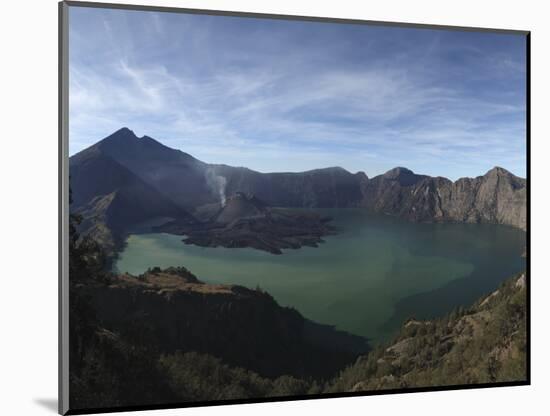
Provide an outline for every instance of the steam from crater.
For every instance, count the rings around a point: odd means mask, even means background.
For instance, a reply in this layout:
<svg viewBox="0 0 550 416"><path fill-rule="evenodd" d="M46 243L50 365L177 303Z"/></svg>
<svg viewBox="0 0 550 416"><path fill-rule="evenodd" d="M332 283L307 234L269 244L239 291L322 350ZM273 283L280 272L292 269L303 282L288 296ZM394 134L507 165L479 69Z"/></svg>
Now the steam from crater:
<svg viewBox="0 0 550 416"><path fill-rule="evenodd" d="M226 193L225 193L227 181L225 177L216 174L215 168L209 167L205 173L205 177L207 184L213 193L219 196L220 200L221 206L224 207L226 203Z"/></svg>

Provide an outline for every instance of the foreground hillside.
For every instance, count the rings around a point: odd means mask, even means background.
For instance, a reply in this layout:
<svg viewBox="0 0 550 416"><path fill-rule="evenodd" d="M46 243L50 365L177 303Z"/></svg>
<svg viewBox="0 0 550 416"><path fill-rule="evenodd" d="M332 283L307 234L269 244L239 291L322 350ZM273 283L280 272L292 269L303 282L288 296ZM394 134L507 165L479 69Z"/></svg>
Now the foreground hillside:
<svg viewBox="0 0 550 416"><path fill-rule="evenodd" d="M279 306L268 293L239 286L205 284L184 268L152 269L139 276L106 274L100 279L89 276L85 268L71 284L71 378L71 407L84 408L91 406L123 406L193 400L205 400L297 394L304 394L316 385L313 380L327 380L370 348L365 339L307 320L297 310Z"/></svg>
<svg viewBox="0 0 550 416"><path fill-rule="evenodd" d="M385 389L521 381L526 380L526 355L527 351L526 326L526 277L524 273L504 282L498 290L483 298L468 308L461 308L446 316L430 321L419 321L412 319L406 322L394 341L382 347L378 347L369 354L360 358L356 363L342 372L327 388L327 392L356 391L367 391Z"/></svg>
<svg viewBox="0 0 550 416"><path fill-rule="evenodd" d="M204 284L184 268L155 269L137 277L129 275L111 276L103 282L81 282L73 286L72 305L78 312L71 315L71 407L110 406L269 397L479 383L521 381L526 379L526 294L524 273L508 280L499 289L467 308L462 308L444 317L429 321L409 320L391 343L355 358L362 345L361 339L303 319L297 311L281 307L266 293L237 286Z"/></svg>
<svg viewBox="0 0 550 416"><path fill-rule="evenodd" d="M236 285L220 285L203 283L184 268L169 268L165 270L156 268L138 276L126 274L112 276L107 284L83 284L78 288L84 297L88 298L97 318L105 329L123 334L138 330L134 328L136 324L140 327L139 338L155 344L162 352L189 351L201 351L220 357L230 363L254 369L262 375L273 376L288 374L299 376L328 377L362 353L370 350L366 340L308 320L294 309L279 306L270 295L260 290L254 290Z"/></svg>

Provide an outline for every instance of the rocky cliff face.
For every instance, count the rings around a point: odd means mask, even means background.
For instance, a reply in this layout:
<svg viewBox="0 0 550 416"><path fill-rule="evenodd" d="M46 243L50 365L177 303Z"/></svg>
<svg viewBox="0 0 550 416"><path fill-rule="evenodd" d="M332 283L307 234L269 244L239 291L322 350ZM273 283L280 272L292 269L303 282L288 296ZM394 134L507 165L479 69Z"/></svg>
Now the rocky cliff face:
<svg viewBox="0 0 550 416"><path fill-rule="evenodd" d="M171 268L166 270L154 269L138 277L125 274L114 277L109 285L100 284L81 286L81 293L89 295L98 318L104 328L133 339L137 344L150 343L165 354L177 351L195 351L219 357L228 363L253 370L264 376L272 377L287 374L304 377L327 377L355 359L359 353L370 350L366 340L305 319L294 309L280 307L271 296L264 292L234 285L214 285L202 283L184 268Z"/></svg>
<svg viewBox="0 0 550 416"><path fill-rule="evenodd" d="M226 166L215 166L216 172L227 179L227 193L231 194L239 191L253 194L270 206L283 207L326 208L343 208L357 206L361 200L361 183L367 176L361 172L353 174L340 167L333 167L302 172L290 173L260 173L244 168L237 168Z"/></svg>
<svg viewBox="0 0 550 416"><path fill-rule="evenodd" d="M502 168L496 167L482 176L474 178L463 178L453 182L445 178L416 175L406 168L397 168L363 183L362 189L363 195L362 205L378 212L394 215L415 221L494 223L511 225L526 230L526 179L519 178Z"/></svg>

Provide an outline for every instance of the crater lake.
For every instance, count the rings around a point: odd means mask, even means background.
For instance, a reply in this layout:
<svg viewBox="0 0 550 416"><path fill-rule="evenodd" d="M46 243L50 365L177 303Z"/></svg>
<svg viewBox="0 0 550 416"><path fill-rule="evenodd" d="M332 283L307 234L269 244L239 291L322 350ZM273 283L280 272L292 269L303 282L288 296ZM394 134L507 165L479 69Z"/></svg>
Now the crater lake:
<svg viewBox="0 0 550 416"><path fill-rule="evenodd" d="M307 318L368 338L374 344L388 339L408 318L427 319L440 316L461 305L467 305L498 287L502 281L525 268L525 259L521 256L525 249L526 239L524 232L509 226L486 224L447 224L413 223L392 217L374 214L360 209L319 209L315 211L333 217L332 223L338 230L338 234L324 237L325 242L316 247L304 247L294 250L284 250L281 256L249 248L199 247L182 243L182 236L160 233L130 234L114 266L115 271L139 274L152 267L184 266L206 283L238 284L251 288L259 287L272 295L281 305L294 307Z"/></svg>

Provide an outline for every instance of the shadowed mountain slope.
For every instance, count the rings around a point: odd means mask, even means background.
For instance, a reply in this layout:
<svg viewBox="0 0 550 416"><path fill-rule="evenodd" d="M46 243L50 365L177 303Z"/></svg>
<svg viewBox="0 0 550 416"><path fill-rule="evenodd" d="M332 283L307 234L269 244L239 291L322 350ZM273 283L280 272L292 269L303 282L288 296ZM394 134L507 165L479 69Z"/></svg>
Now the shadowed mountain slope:
<svg viewBox="0 0 550 416"><path fill-rule="evenodd" d="M207 184L205 174L206 164L181 151L172 149L147 136L139 138L130 130L126 128L122 128L94 145L73 156L70 164L77 166L81 163L81 159L86 158L88 153L100 151L104 155L108 156L126 168L143 181L183 208L189 208L218 200L217 196L213 195Z"/></svg>
<svg viewBox="0 0 550 416"><path fill-rule="evenodd" d="M73 201L73 212L80 214L83 220L79 230L84 234L90 235L111 253L122 243L122 235L129 227L154 218L176 218L181 222L191 223L195 221L192 216L123 166L108 156L104 155L100 149L94 148L84 154L79 154L79 158L71 159L70 172Z"/></svg>
<svg viewBox="0 0 550 416"><path fill-rule="evenodd" d="M361 199L360 181L367 176L361 173L352 174L341 168L329 168L297 173L260 173L246 168L223 165L211 165L198 160L186 153L170 148L147 136L139 138L129 129L123 128L92 146L71 157L71 166L77 166L92 153L99 151L116 161L180 206L191 211L209 203L221 202L222 197L229 196L239 191L253 194L270 206L301 207L347 207L357 205Z"/></svg>

